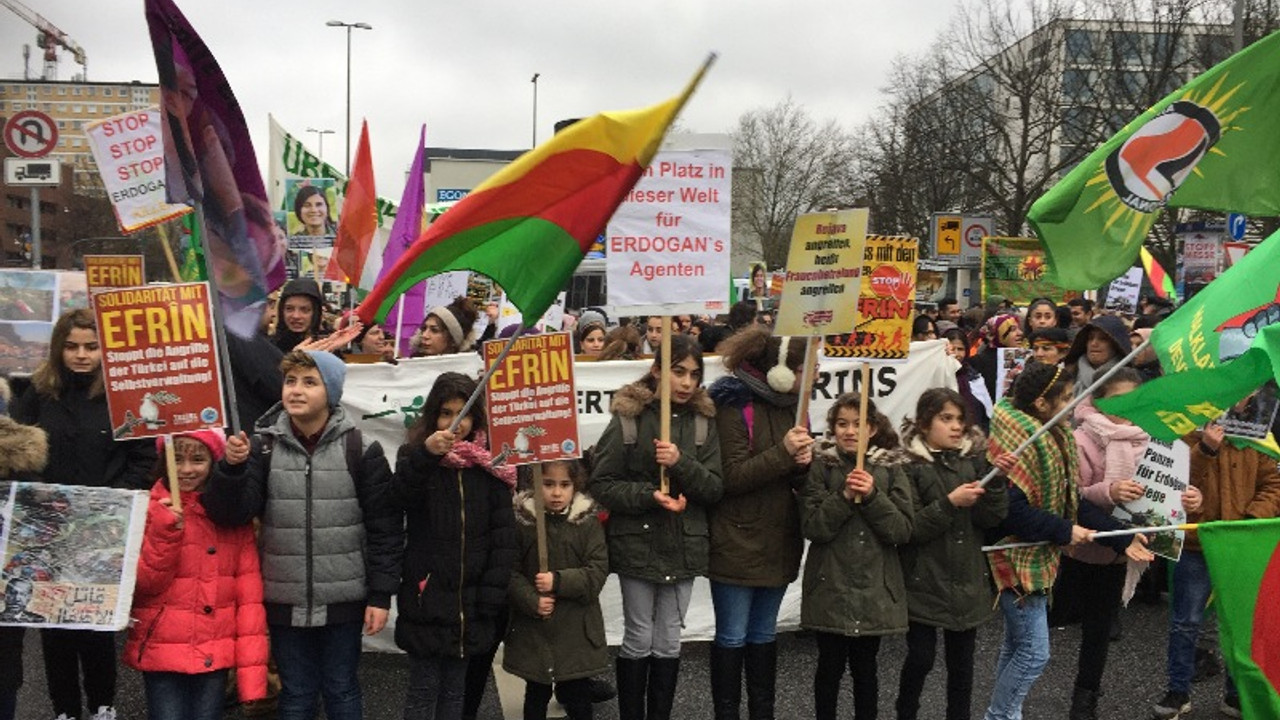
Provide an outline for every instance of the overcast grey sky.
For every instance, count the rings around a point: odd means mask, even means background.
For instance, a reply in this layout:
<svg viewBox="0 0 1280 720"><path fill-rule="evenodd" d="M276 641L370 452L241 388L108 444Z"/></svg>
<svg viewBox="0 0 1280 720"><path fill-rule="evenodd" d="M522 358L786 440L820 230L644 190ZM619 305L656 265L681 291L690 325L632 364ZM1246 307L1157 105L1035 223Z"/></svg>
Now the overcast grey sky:
<svg viewBox="0 0 1280 720"><path fill-rule="evenodd" d="M357 3L341 0L177 0L182 9L218 59L244 109L261 162L266 150L268 112L317 150L310 127L337 131L325 137L324 158L341 169L345 120L345 31L324 26L330 19L369 23L374 30L352 32L352 146L356 143L361 117L368 118L379 194L398 200L420 124L426 122L428 146L527 149L532 135L532 75L539 72L537 133L545 140L557 119L651 104L677 93L710 50L721 56L682 117L682 127L695 132L730 132L743 111L770 106L789 94L819 119L835 118L850 129L884 101L879 92L895 55L920 52L939 37L953 14L956 0L463 0L450 3L392 0ZM141 0L23 0L86 49L90 81L156 80ZM34 42L34 31L7 9L0 8L0 76L22 77L21 44ZM67 80L78 68L66 55L58 78ZM32 71L40 72L39 50L33 47Z"/></svg>

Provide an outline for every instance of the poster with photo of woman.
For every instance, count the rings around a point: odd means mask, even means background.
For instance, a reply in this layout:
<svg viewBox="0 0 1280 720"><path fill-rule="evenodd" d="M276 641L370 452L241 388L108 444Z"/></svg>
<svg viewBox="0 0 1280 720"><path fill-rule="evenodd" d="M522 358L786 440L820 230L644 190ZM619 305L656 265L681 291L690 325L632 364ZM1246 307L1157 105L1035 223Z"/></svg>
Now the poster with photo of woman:
<svg viewBox="0 0 1280 720"><path fill-rule="evenodd" d="M299 249L299 243L311 242L310 247L332 246L332 240L336 234L338 210L337 203L337 188L332 178L288 178L286 182L286 208L288 212L287 229L291 249ZM329 239L328 245L314 244L317 238Z"/></svg>

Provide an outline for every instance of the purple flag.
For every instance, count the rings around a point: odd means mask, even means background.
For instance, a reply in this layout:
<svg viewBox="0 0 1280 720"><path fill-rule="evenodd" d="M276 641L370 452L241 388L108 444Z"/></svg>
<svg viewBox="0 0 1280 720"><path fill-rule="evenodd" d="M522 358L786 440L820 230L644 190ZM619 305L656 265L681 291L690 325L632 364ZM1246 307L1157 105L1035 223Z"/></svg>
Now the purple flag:
<svg viewBox="0 0 1280 720"><path fill-rule="evenodd" d="M420 130L420 138L391 232L383 252L383 263L377 280L381 281L383 275L390 270L422 231L425 196L422 167L425 138L425 124ZM400 321L400 336L397 340L398 356L410 355L409 341L424 319L424 308L426 285L424 281L416 285L402 295L388 313L386 321L393 330ZM403 303L402 320L399 312Z"/></svg>
<svg viewBox="0 0 1280 720"><path fill-rule="evenodd" d="M267 294L284 283L285 235L274 221L242 111L215 58L172 0L145 0L145 11L160 81L167 198L169 202L200 204L209 248L208 271L218 293L226 327L244 337L251 336L256 329Z"/></svg>

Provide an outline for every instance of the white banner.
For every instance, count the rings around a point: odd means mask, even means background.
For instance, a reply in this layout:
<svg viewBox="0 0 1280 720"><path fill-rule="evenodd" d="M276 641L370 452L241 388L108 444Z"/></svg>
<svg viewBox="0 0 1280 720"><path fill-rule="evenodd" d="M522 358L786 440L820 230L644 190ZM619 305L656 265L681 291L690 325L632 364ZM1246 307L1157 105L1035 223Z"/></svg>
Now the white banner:
<svg viewBox="0 0 1280 720"><path fill-rule="evenodd" d="M342 404L370 440L379 440L391 458L404 439L406 429L414 420L437 376L449 370L479 378L483 362L477 353L402 360L399 364L348 364ZM896 427L906 417L914 415L917 399L925 390L936 387L957 388L954 361L946 355L946 340L913 342L907 363L874 365L871 374L871 396ZM644 376L650 370L651 360L580 362L574 364L581 442L584 447L593 446L608 424L611 399L617 389ZM812 429L818 433L825 431L825 414L839 394L857 389L861 360L822 358L815 381L811 402ZM717 356L707 356L705 386L727 373Z"/></svg>
<svg viewBox="0 0 1280 720"><path fill-rule="evenodd" d="M84 130L107 194L112 203L120 228L127 233L185 214L192 209L187 205L166 203L164 159L159 108L154 107L128 112L88 124Z"/></svg>
<svg viewBox="0 0 1280 720"><path fill-rule="evenodd" d="M675 141L660 152L610 220L607 229L607 281L609 305L635 314L720 313L727 310L730 272L730 207L732 152L726 135L676 137Z"/></svg>

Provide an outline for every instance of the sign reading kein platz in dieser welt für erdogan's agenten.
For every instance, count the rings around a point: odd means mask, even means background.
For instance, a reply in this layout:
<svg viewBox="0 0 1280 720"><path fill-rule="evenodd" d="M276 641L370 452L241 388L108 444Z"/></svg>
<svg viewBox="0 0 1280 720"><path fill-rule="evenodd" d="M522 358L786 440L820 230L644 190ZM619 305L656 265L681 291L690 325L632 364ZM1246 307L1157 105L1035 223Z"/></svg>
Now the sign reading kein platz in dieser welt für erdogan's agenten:
<svg viewBox="0 0 1280 720"><path fill-rule="evenodd" d="M573 353L569 332L521 336L491 375L486 391L490 447L495 458L494 464L520 465L581 457L578 431L577 402L573 376ZM493 368L508 340L494 340L484 344L485 367Z"/></svg>
<svg viewBox="0 0 1280 720"><path fill-rule="evenodd" d="M606 229L607 262L606 271L609 304L633 314L726 313L729 298L726 287L730 272L730 221L732 152L727 136L711 135L674 136L661 150L611 218Z"/></svg>
<svg viewBox="0 0 1280 720"><path fill-rule="evenodd" d="M188 213L192 209L184 204L171 204L166 201L164 154L159 108L152 107L117 115L85 126L84 131L121 229L127 233Z"/></svg>
<svg viewBox="0 0 1280 720"><path fill-rule="evenodd" d="M775 334L798 336L847 334L856 327L868 212L865 208L832 212L814 213L799 216L794 227L775 327Z"/></svg>
<svg viewBox="0 0 1280 720"><path fill-rule="evenodd" d="M104 291L94 296L107 397L115 440L182 433L201 429L222 427L226 421L208 283L188 283Z"/></svg>

